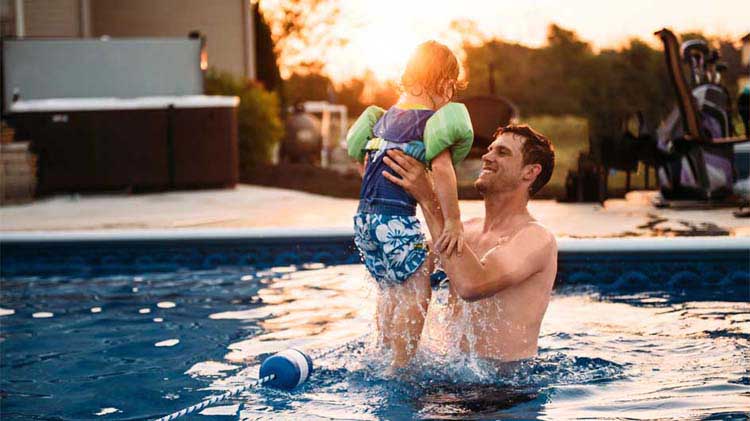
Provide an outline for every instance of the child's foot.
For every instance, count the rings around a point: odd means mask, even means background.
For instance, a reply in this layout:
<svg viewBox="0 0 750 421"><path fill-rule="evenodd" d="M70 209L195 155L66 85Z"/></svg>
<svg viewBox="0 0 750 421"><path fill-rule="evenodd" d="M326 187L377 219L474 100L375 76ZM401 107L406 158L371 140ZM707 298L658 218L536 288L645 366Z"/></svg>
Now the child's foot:
<svg viewBox="0 0 750 421"><path fill-rule="evenodd" d="M383 377L389 378L393 378L398 379L404 377L406 371L404 366L397 366L394 364L390 364L382 373Z"/></svg>

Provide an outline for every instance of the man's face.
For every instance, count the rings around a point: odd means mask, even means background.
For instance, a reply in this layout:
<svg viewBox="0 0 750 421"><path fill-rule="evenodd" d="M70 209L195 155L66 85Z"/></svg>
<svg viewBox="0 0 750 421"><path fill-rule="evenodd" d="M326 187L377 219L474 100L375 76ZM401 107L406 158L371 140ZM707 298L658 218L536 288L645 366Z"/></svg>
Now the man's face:
<svg viewBox="0 0 750 421"><path fill-rule="evenodd" d="M477 179L474 184L476 189L483 195L493 192L505 192L517 189L522 182L523 159L522 150L524 138L513 133L503 133L496 138L488 148L488 152L482 156L482 169Z"/></svg>

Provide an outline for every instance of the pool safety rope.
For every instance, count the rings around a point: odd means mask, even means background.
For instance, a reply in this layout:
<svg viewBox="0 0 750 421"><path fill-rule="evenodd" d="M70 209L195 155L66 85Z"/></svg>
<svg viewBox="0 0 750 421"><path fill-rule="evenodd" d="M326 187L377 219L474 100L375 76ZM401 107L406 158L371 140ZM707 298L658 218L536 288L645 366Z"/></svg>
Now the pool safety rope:
<svg viewBox="0 0 750 421"><path fill-rule="evenodd" d="M195 412L237 395L254 387L263 385L286 390L291 390L307 381L312 373L313 369L313 359L318 359L334 353L366 338L370 334L364 334L341 345L328 349L323 350L318 353L310 355L293 348L273 355L262 362L260 369L260 378L252 381L245 385L232 389L221 395L211 397L201 402L156 420L157 421L170 421Z"/></svg>
<svg viewBox="0 0 750 421"><path fill-rule="evenodd" d="M171 414L157 419L156 421L168 421L173 420L200 410L219 402L262 384L275 378L274 374L255 380L246 385L233 389L221 395L215 396Z"/></svg>

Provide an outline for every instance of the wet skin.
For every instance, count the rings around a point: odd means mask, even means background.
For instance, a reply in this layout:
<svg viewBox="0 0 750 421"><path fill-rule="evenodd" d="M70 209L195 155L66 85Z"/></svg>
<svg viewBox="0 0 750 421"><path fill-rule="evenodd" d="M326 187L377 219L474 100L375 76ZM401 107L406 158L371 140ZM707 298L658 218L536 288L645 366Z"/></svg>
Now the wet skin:
<svg viewBox="0 0 750 421"><path fill-rule="evenodd" d="M449 339L456 346L479 357L505 361L518 360L536 355L538 334L550 297L557 270L557 248L554 235L532 218L527 209L529 187L541 170L538 164L524 165L522 154L523 138L510 133L504 133L495 140L482 158L483 168L474 186L484 195L485 217L464 222L464 238L467 246L462 253L447 253L443 244L435 244L434 248L441 251L440 257L443 267L451 280L446 324L465 327L449 331L460 332L458 337ZM419 202L433 238L438 238L442 230L443 221L428 174L417 161L397 151L389 151L386 161L401 177L387 175L388 179L408 190Z"/></svg>

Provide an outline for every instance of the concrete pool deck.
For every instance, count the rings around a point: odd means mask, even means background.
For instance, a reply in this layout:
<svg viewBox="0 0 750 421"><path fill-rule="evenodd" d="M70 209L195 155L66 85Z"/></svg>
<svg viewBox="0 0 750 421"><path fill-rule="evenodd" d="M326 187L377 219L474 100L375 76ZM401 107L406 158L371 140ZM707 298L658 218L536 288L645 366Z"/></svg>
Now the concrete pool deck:
<svg viewBox="0 0 750 421"><path fill-rule="evenodd" d="M322 228L351 228L351 216L356 212L357 200L334 198L296 191L248 185L240 185L233 189L169 192L163 193L125 195L67 195L44 198L28 204L3 206L0 210L0 237L2 232L47 231L77 231L222 228L278 228L299 229ZM550 200L535 200L530 203L531 213L559 237L626 237L633 236L726 235L750 237L750 219L735 218L732 213L737 208L725 208L705 210L657 209L649 203L656 192L630 192L625 199L609 199L604 205L561 203ZM483 215L483 203L479 201L461 201L462 218L469 218Z"/></svg>

